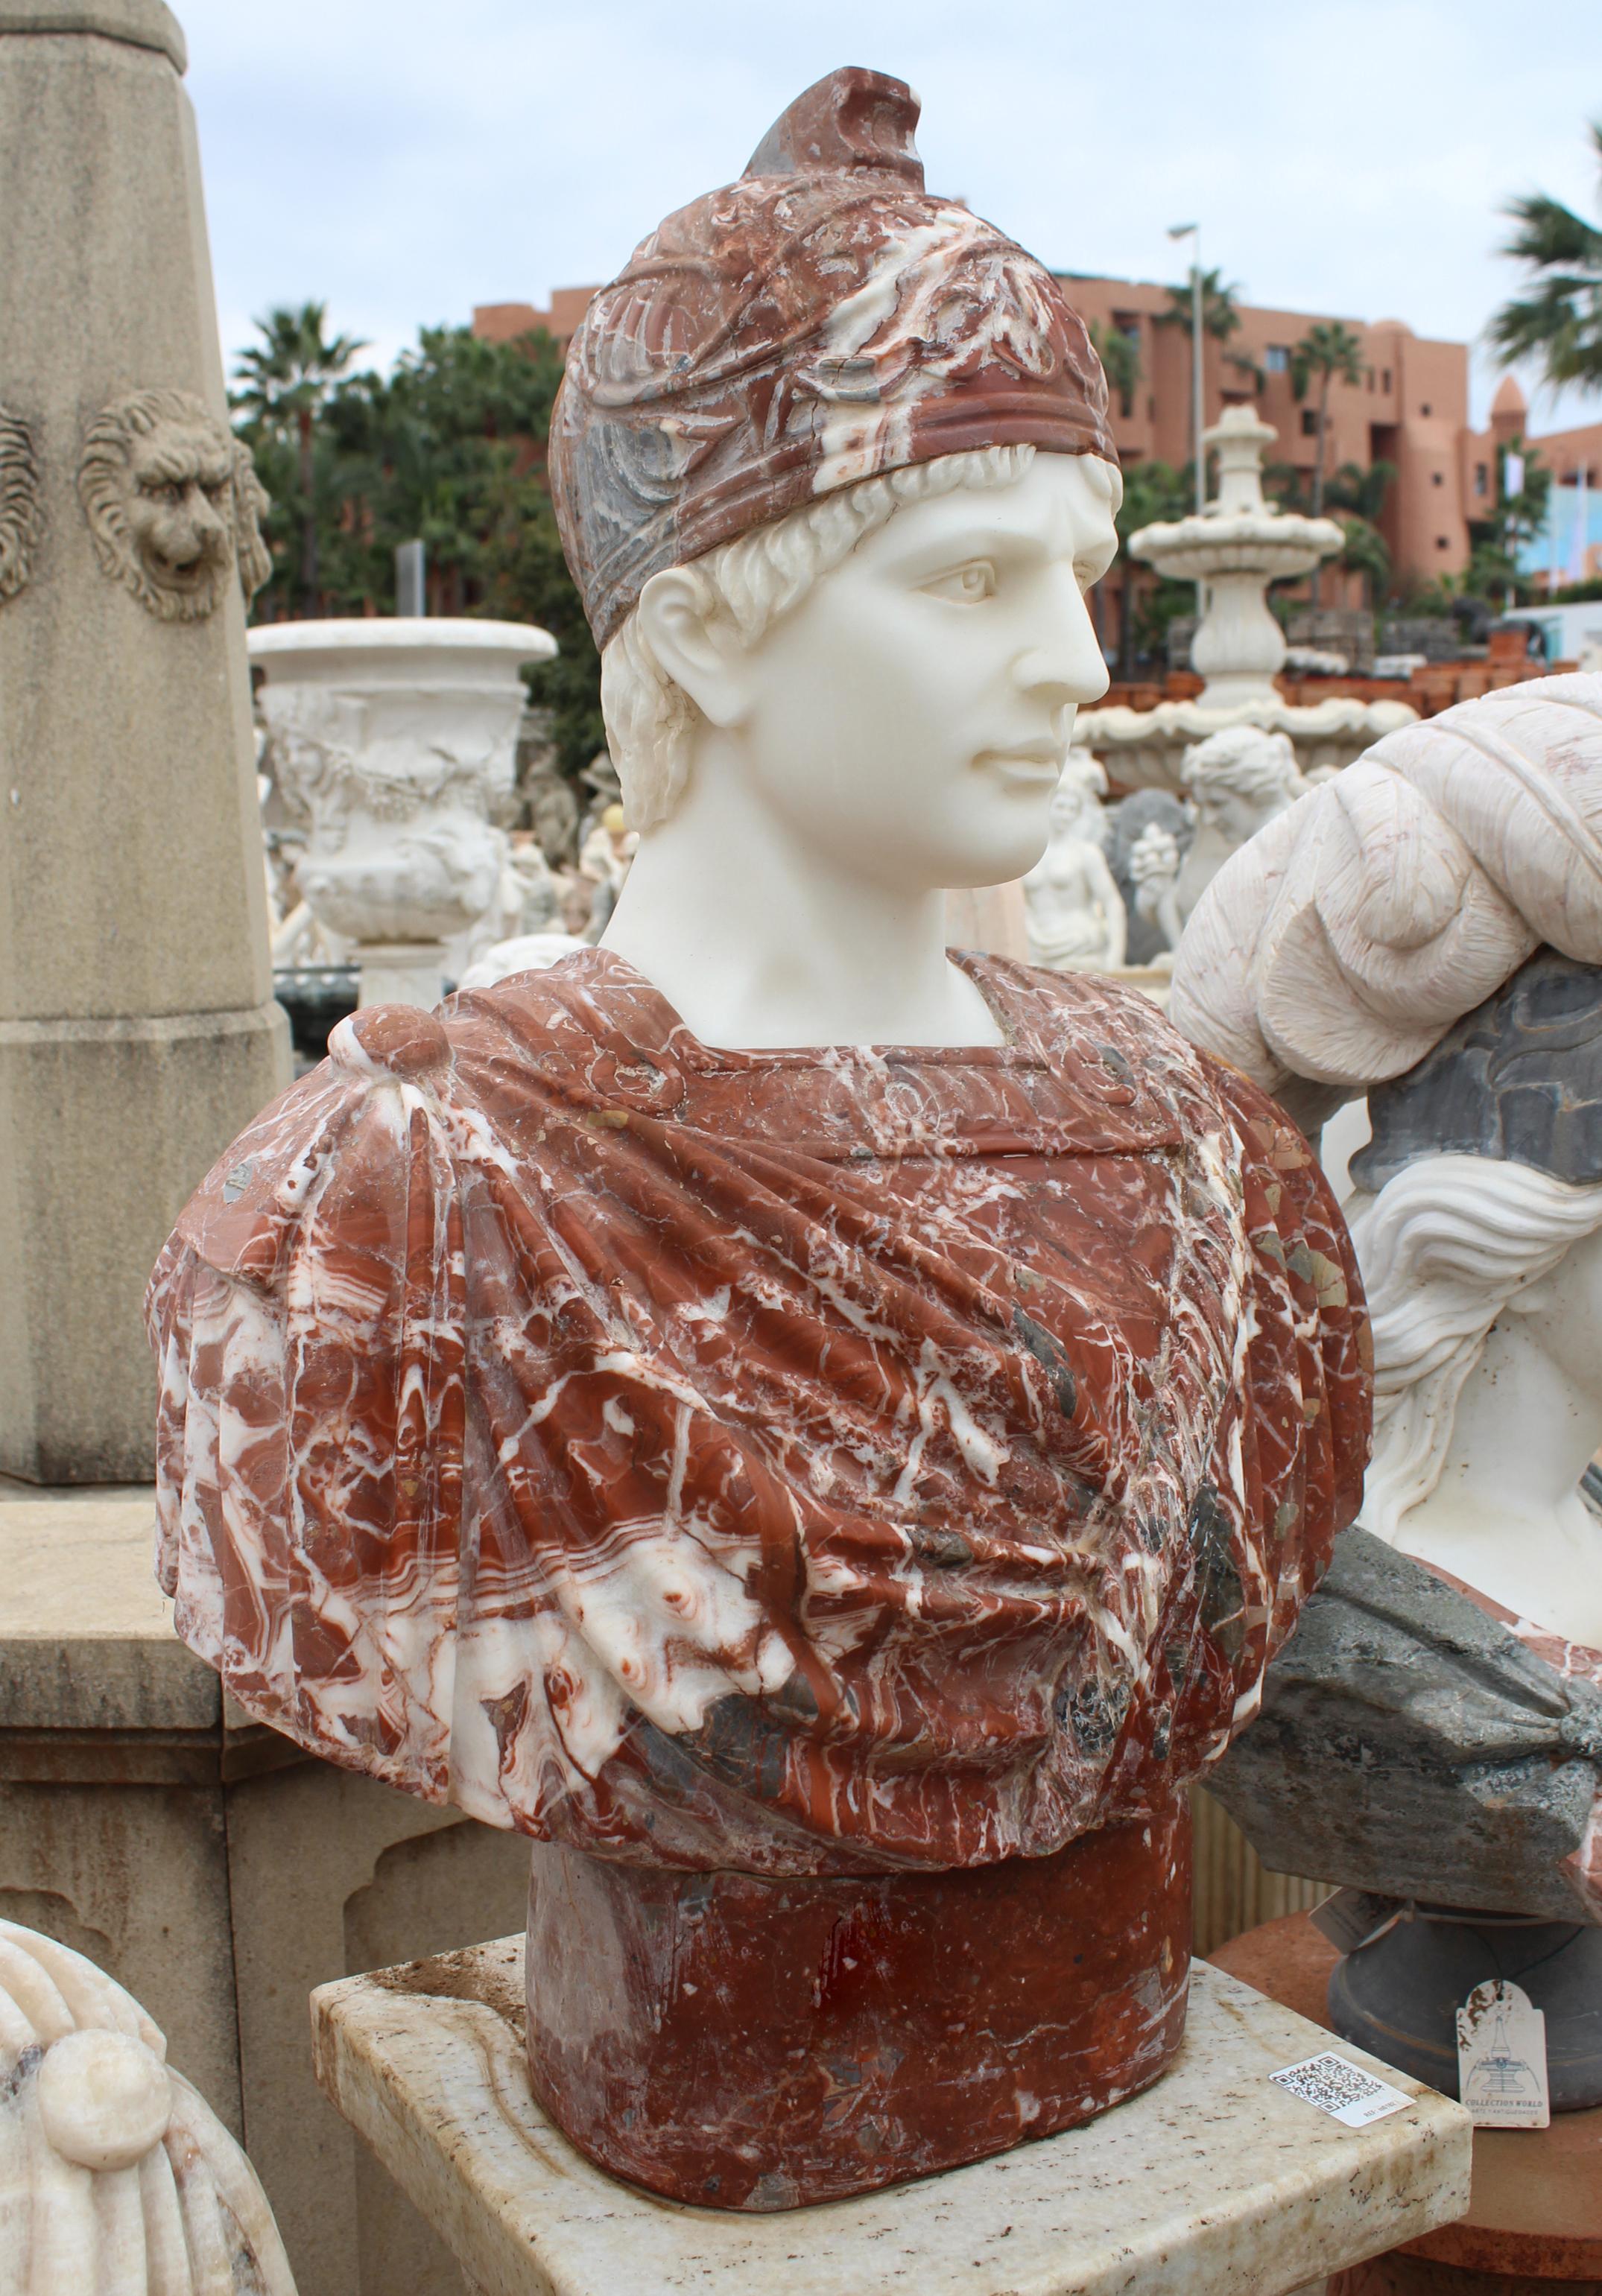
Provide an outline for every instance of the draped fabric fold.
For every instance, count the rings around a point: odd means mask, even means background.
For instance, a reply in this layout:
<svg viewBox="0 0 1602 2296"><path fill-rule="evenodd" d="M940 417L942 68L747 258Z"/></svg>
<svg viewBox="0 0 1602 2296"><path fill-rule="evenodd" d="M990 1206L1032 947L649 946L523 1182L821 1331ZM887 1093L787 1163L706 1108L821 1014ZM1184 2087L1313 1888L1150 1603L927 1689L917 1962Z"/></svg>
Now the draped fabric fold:
<svg viewBox="0 0 1602 2296"><path fill-rule="evenodd" d="M183 1634L247 1710L320 1755L497 1824L624 1859L811 1874L949 1866L1045 1852L1169 1798L1254 1711L1264 1669L1358 1504L1368 1438L1367 1329L1345 1230L1307 1145L1252 1085L1189 1048L1141 998L1100 980L964 957L1007 1036L1000 1048L726 1053L700 1045L626 963L596 950L422 1014L387 1007L341 1024L329 1060L257 1119L191 1201L155 1271L149 1311L161 1364L160 1570Z"/></svg>

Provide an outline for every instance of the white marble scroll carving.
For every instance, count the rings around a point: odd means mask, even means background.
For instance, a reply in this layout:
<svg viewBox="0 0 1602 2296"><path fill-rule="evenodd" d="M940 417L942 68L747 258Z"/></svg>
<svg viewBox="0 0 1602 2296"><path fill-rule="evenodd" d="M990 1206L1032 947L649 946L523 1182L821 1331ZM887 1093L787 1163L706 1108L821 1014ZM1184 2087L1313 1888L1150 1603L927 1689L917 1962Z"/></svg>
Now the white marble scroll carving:
<svg viewBox="0 0 1602 2296"><path fill-rule="evenodd" d="M1464 1013L1476 1008L1544 941L1584 964L1602 964L1602 675L1573 674L1511 686L1389 734L1338 776L1269 824L1215 876L1188 922L1176 966L1171 1015L1192 1040L1231 1061L1310 1125L1375 1083L1409 1070Z"/></svg>
<svg viewBox="0 0 1602 2296"><path fill-rule="evenodd" d="M249 2161L197 2091L166 2063L166 2039L135 2000L86 1958L28 1929L0 1920L0 2296L294 2296L294 2282L269 2207Z"/></svg>

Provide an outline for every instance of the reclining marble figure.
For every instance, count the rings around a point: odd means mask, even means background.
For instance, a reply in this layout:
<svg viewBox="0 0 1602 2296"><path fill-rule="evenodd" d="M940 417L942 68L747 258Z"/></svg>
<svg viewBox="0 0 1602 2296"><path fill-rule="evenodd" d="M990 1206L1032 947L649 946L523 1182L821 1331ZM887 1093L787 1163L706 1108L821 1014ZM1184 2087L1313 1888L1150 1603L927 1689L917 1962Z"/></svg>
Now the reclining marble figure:
<svg viewBox="0 0 1602 2296"><path fill-rule="evenodd" d="M550 450L563 537L603 652L605 709L638 851L601 946L441 1006L363 1011L337 1030L329 1057L242 1136L186 1209L154 1275L150 1320L161 1362L160 1568L184 1634L246 1707L319 1755L532 1837L529 2044L535 2091L573 2140L616 2173L697 2203L781 2209L931 2171L1072 2125L1155 2079L1180 2045L1188 1958L1188 1783L1254 1712L1263 1673L1357 1505L1369 1423L1363 1320L1345 1229L1309 1148L1256 1086L1191 1048L1132 990L944 949L944 888L1016 880L1040 857L1075 708L1106 684L1083 594L1112 560L1120 482L1098 362L1055 279L986 222L925 192L903 84L847 69L794 102L738 179L667 219L595 301L571 347Z"/></svg>

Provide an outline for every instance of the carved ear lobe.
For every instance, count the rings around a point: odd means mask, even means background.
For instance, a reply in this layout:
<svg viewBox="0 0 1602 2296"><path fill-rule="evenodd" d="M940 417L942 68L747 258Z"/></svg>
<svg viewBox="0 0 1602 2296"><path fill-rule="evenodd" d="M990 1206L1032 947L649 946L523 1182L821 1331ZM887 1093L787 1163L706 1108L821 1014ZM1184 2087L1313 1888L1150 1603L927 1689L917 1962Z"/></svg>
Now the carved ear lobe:
<svg viewBox="0 0 1602 2296"><path fill-rule="evenodd" d="M661 570L645 584L637 609L639 628L659 667L711 724L726 726L737 723L745 707L744 645L706 577L692 563Z"/></svg>
<svg viewBox="0 0 1602 2296"><path fill-rule="evenodd" d="M247 607L271 575L273 568L270 548L261 531L261 522L270 507L270 500L255 471L249 449L242 443L234 443L232 488L233 521L236 562L241 585Z"/></svg>

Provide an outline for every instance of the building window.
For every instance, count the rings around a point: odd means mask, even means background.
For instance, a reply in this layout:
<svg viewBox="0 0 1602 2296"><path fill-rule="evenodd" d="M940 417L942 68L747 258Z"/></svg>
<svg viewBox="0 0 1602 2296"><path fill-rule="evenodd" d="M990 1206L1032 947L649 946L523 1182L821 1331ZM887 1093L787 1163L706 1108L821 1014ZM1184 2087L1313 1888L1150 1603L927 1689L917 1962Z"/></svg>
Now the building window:
<svg viewBox="0 0 1602 2296"><path fill-rule="evenodd" d="M1475 491L1477 496L1483 496L1488 492L1489 483L1489 472L1487 463L1480 463L1475 465Z"/></svg>
<svg viewBox="0 0 1602 2296"><path fill-rule="evenodd" d="M1393 386L1392 371L1387 368L1382 370L1381 387L1382 391L1386 394L1390 393Z"/></svg>
<svg viewBox="0 0 1602 2296"><path fill-rule="evenodd" d="M1448 537L1437 536L1436 540L1436 546L1438 550L1445 551L1450 549L1450 544Z"/></svg>
<svg viewBox="0 0 1602 2296"><path fill-rule="evenodd" d="M1278 344L1270 344L1266 348L1263 360L1264 371L1270 373L1283 373L1288 372L1291 357L1290 347Z"/></svg>
<svg viewBox="0 0 1602 2296"><path fill-rule="evenodd" d="M1428 419L1432 414L1432 407L1428 403L1421 405L1420 414L1422 418Z"/></svg>
<svg viewBox="0 0 1602 2296"><path fill-rule="evenodd" d="M1138 343L1141 331L1141 322L1139 315L1114 313L1113 324L1116 330L1132 341Z"/></svg>
<svg viewBox="0 0 1602 2296"><path fill-rule="evenodd" d="M1376 390L1376 370L1370 366L1366 369L1366 382L1368 391L1371 394Z"/></svg>
<svg viewBox="0 0 1602 2296"><path fill-rule="evenodd" d="M1302 408L1301 417L1301 427L1302 434L1306 437L1316 437L1318 433L1319 421L1317 410L1312 408Z"/></svg>
<svg viewBox="0 0 1602 2296"><path fill-rule="evenodd" d="M1438 470L1431 473L1431 481L1434 486L1439 487L1443 485L1444 481L1443 474Z"/></svg>

